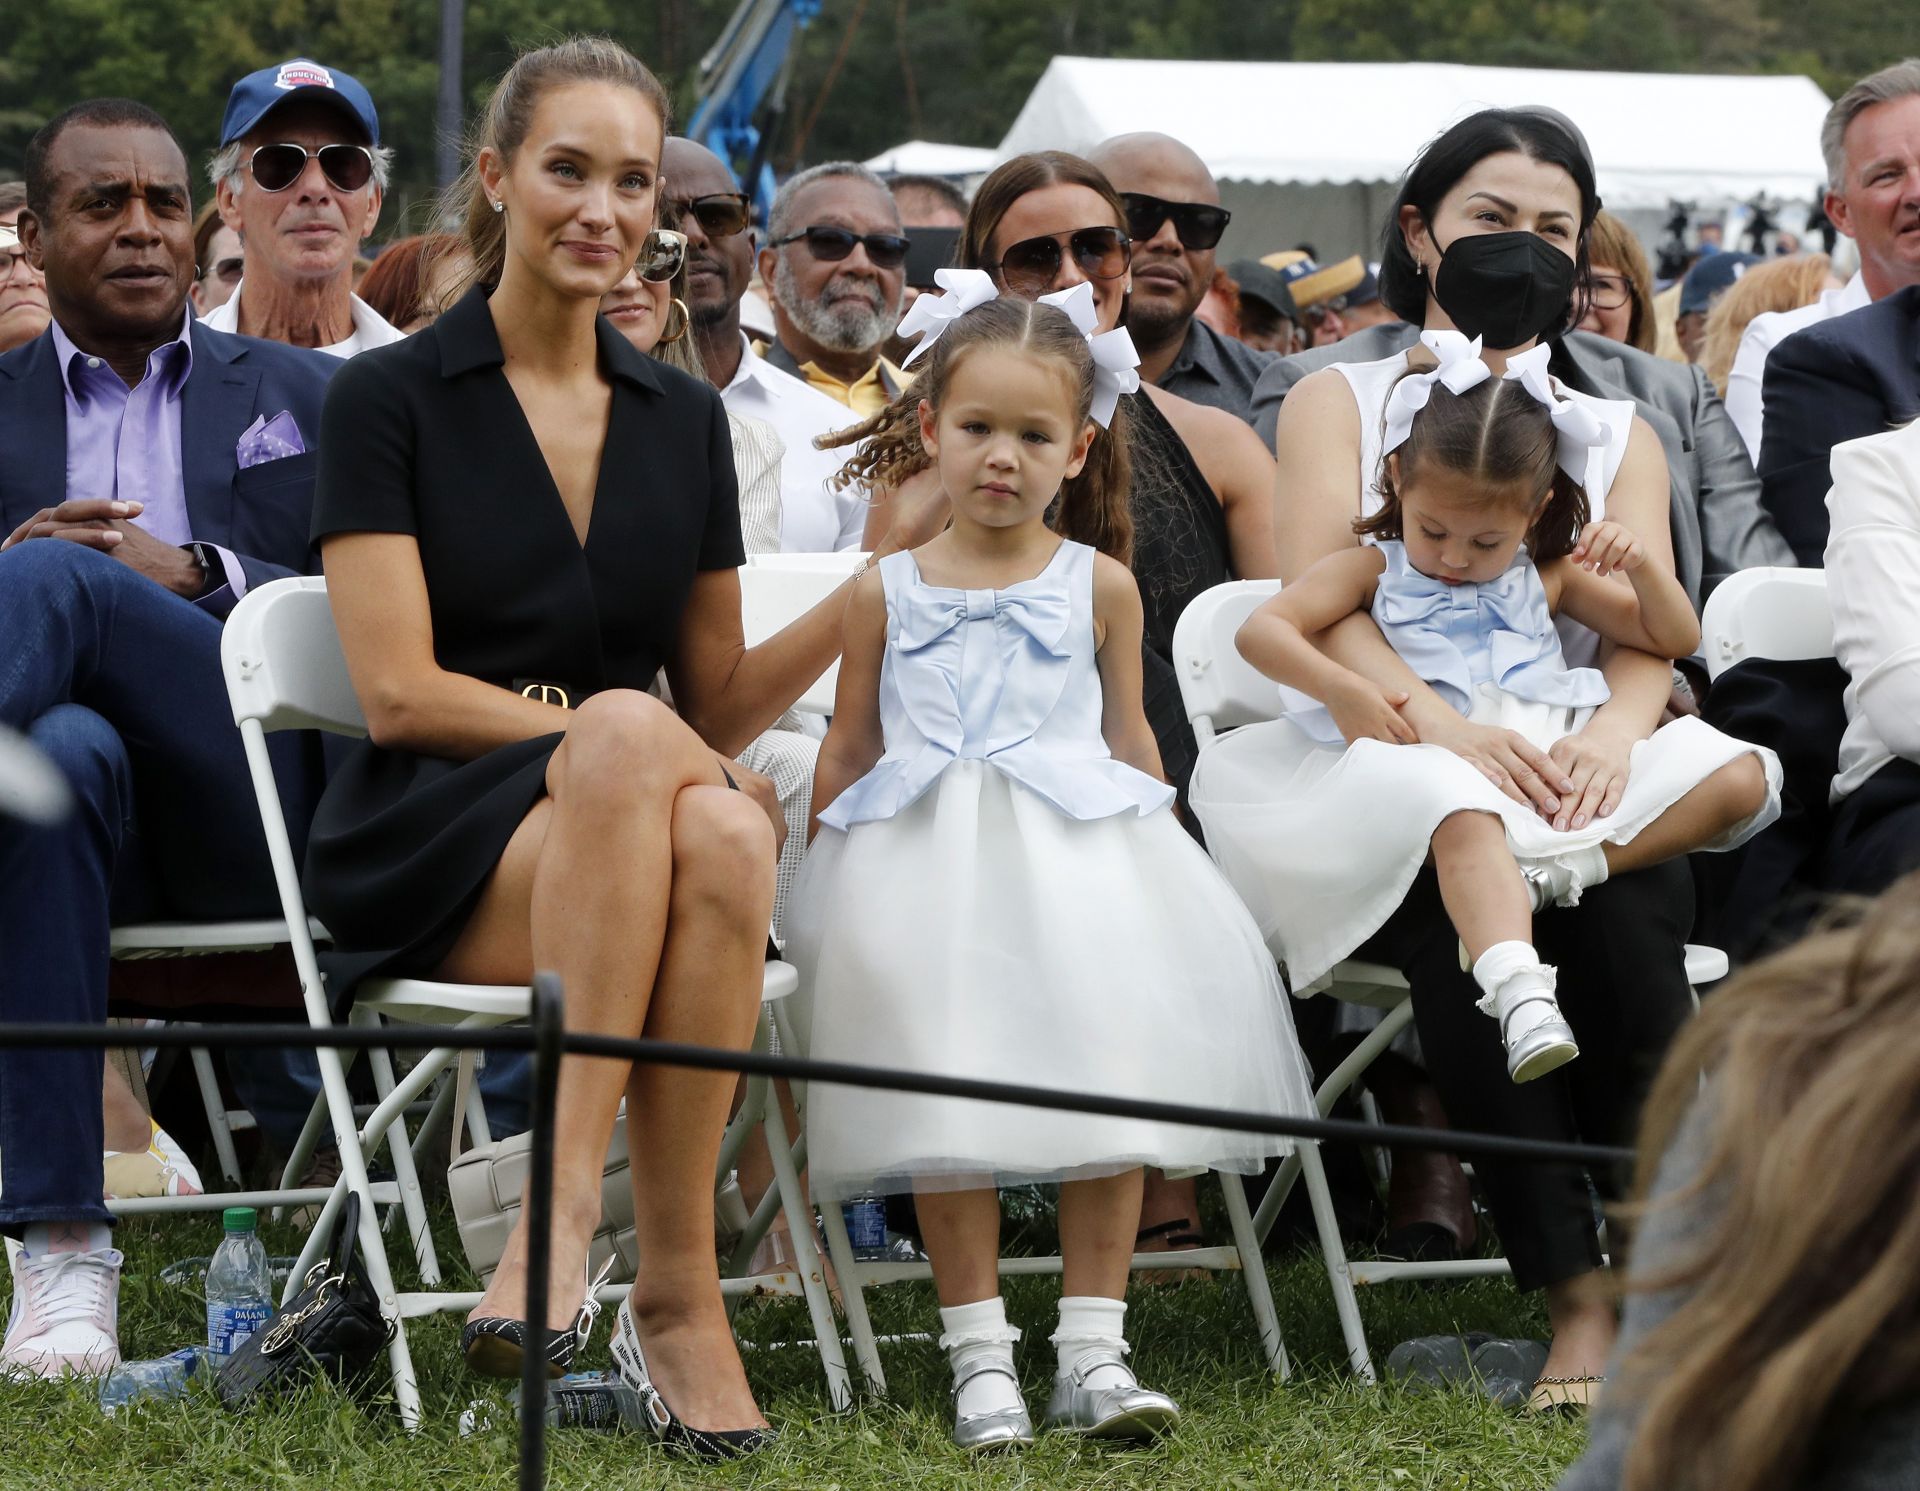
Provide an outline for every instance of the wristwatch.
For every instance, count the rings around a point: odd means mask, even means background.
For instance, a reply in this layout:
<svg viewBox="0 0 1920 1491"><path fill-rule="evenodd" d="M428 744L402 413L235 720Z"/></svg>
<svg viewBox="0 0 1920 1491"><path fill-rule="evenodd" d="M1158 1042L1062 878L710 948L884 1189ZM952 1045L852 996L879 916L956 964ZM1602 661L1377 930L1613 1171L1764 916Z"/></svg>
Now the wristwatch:
<svg viewBox="0 0 1920 1491"><path fill-rule="evenodd" d="M207 594L224 582L224 567L221 563L218 555L211 546L197 540L181 546L192 558L200 570L200 587L193 598L198 598Z"/></svg>

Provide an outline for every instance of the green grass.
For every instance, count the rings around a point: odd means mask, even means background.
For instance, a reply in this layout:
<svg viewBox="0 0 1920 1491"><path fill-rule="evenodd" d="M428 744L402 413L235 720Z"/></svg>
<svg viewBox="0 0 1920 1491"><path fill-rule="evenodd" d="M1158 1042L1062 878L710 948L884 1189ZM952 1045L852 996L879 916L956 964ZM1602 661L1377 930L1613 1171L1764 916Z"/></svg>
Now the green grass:
<svg viewBox="0 0 1920 1491"><path fill-rule="evenodd" d="M1468 1393L1428 1394L1359 1386L1349 1377L1318 1257L1291 1255L1270 1270L1295 1372L1278 1384L1263 1369L1241 1283L1231 1276L1134 1291L1129 1326L1142 1379L1175 1394L1187 1412L1176 1436L1149 1448L1118 1452L1047 1438L1026 1455L972 1463L948 1443L947 1371L931 1342L883 1347L892 1399L861 1399L851 1415L830 1415L813 1350L778 1344L810 1334L800 1301L747 1302L738 1316L748 1370L768 1417L783 1431L777 1447L747 1465L705 1470L668 1461L644 1439L563 1432L551 1436L549 1486L598 1490L663 1487L808 1488L812 1491L939 1491L943 1488L1147 1488L1151 1491L1281 1488L1346 1491L1461 1491L1465 1488L1550 1488L1581 1448L1583 1428L1561 1419L1522 1419ZM470 1377L457 1357L458 1318L440 1315L409 1328L426 1410L422 1434L404 1434L382 1387L360 1401L327 1389L235 1416L200 1394L103 1418L91 1393L76 1386L0 1384L0 1487L161 1491L325 1487L340 1491L508 1488L516 1484L517 1444L503 1389ZM156 1276L168 1261L210 1249L214 1220L129 1221L117 1234L127 1259L121 1299L121 1342L128 1357L155 1357L204 1337L203 1301L193 1288L164 1286ZM1498 1279L1432 1288L1389 1286L1362 1292L1361 1306L1377 1365L1395 1342L1415 1335L1471 1330L1541 1336L1545 1320ZM1030 1402L1045 1402L1055 1280L1013 1279L1007 1287L1010 1312L1027 1336L1017 1349ZM928 1331L935 1320L931 1292L918 1285L871 1292L877 1331ZM462 1440L456 1419L475 1397L494 1400L501 1427ZM290 1228L267 1226L270 1252L298 1251ZM604 1329L584 1365L606 1367ZM440 1240L443 1261L460 1257L449 1226Z"/></svg>

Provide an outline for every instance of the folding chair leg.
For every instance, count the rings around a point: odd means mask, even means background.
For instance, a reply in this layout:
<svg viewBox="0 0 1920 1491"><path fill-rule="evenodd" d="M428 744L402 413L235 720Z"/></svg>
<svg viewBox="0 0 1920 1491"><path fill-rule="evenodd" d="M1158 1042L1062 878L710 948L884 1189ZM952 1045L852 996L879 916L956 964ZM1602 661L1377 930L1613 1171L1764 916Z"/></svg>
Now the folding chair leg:
<svg viewBox="0 0 1920 1491"><path fill-rule="evenodd" d="M397 1114L385 1138L401 1197L401 1211L406 1221L415 1259L423 1285L429 1288L439 1285L441 1277L403 1112ZM395 1083L389 1050L378 1046L367 1053L378 1097L383 1105L394 1093ZM351 1016L352 1025L376 1029L381 1023L377 1015L354 1010Z"/></svg>
<svg viewBox="0 0 1920 1491"><path fill-rule="evenodd" d="M428 1157L427 1151L436 1142L443 1126L448 1122L457 1088L457 1083L450 1079L441 1081L427 1115L413 1138L412 1151L416 1172Z"/></svg>
<svg viewBox="0 0 1920 1491"><path fill-rule="evenodd" d="M1220 1172L1218 1176L1240 1259L1243 1278L1265 1356L1272 1371L1283 1381L1290 1378L1291 1368L1277 1316L1260 1243L1255 1237L1243 1183L1239 1174Z"/></svg>
<svg viewBox="0 0 1920 1491"><path fill-rule="evenodd" d="M864 1296L864 1276L861 1265L854 1257L840 1205L830 1202L820 1208L830 1257L841 1287L842 1302L857 1362L868 1389L874 1396L885 1397L888 1390Z"/></svg>
<svg viewBox="0 0 1920 1491"><path fill-rule="evenodd" d="M1362 1383L1372 1385L1376 1380L1360 1318L1353 1281L1317 1144L1301 1141L1296 1144L1337 1313L1351 1368Z"/></svg>
<svg viewBox="0 0 1920 1491"><path fill-rule="evenodd" d="M831 1405L835 1412L846 1412L852 1405L851 1385L831 1301L826 1288L825 1272L815 1247L809 1207L796 1170L777 1096L769 1092L765 1098L766 1112L762 1120L779 1198L787 1213L798 1272L814 1330L819 1356L827 1381Z"/></svg>
<svg viewBox="0 0 1920 1491"><path fill-rule="evenodd" d="M1333 1071L1316 1091L1316 1107L1324 1117L1413 1018L1410 997L1386 1012L1381 1021ZM1295 1181L1299 1178L1303 1161L1297 1148L1281 1165L1254 1215L1255 1236L1264 1246Z"/></svg>
<svg viewBox="0 0 1920 1491"><path fill-rule="evenodd" d="M310 1111L300 1135L288 1157L281 1179L281 1189L295 1189L304 1177L324 1133L331 1132L326 1097L323 1090ZM274 1221L284 1220L287 1214L286 1207L275 1208Z"/></svg>
<svg viewBox="0 0 1920 1491"><path fill-rule="evenodd" d="M240 1168L227 1114L226 1105L209 1052L204 1048L192 1048L190 1053L210 1132L220 1169L230 1188L238 1189L242 1182Z"/></svg>

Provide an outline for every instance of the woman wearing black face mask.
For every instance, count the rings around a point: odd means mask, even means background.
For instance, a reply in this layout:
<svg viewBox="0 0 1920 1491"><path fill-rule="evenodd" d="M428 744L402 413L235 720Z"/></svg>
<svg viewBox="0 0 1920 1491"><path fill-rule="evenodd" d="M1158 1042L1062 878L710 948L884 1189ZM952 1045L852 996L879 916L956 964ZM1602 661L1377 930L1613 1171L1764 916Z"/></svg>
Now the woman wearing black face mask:
<svg viewBox="0 0 1920 1491"><path fill-rule="evenodd" d="M1578 320L1575 288L1585 277L1587 232L1599 207L1590 155L1571 123L1547 110L1489 110L1460 121L1431 144L1407 175L1382 251L1381 297L1411 325L1375 328L1341 345L1357 358L1305 376L1286 397L1278 422L1277 535L1281 572L1289 581L1325 555L1357 544L1353 521L1375 510L1386 393L1408 369L1433 365L1419 331L1455 330L1480 338L1491 369ZM1592 886L1578 906L1545 911L1535 924L1543 959L1560 967L1560 1003L1581 1044L1581 1060L1526 1086L1503 1081L1498 1042L1475 1003L1429 868L1395 917L1366 953L1407 972L1425 1064L1453 1125L1468 1129L1600 1143L1630 1143L1637 1092L1690 1007L1683 957L1693 895L1683 862ZM1399 661L1364 613L1324 634L1322 649L1381 688L1422 742L1455 750L1512 795L1563 826L1609 814L1624 787L1632 747L1658 724L1671 687L1668 662L1622 649L1601 657L1592 634L1566 639L1569 659L1602 666L1613 697L1582 730L1543 752L1511 732L1481 728L1464 719ZM1489 1161L1475 1165L1520 1287L1545 1289L1555 1336L1547 1374L1536 1400L1585 1402L1593 1395L1614 1335L1613 1313L1585 1288L1601 1261L1585 1175L1579 1168ZM1613 437L1587 487L1592 511L1633 529L1653 563L1672 569L1667 468L1657 437L1626 404L1560 391L1593 407ZM1193 803L1206 824L1208 761L1203 755L1192 784ZM1595 1175L1603 1194L1617 1177Z"/></svg>

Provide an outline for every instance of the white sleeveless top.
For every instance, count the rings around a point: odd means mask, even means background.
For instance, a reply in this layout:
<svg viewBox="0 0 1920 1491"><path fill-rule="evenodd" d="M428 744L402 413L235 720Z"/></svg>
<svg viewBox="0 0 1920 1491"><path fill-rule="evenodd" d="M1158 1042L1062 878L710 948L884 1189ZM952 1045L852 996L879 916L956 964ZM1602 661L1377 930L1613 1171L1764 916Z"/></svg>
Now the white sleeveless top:
<svg viewBox="0 0 1920 1491"><path fill-rule="evenodd" d="M1332 364L1350 385L1360 416L1360 458L1362 478L1357 512L1360 517L1371 516L1384 502L1379 483L1383 454L1385 406L1392 387L1409 368L1409 353L1402 352L1373 362ZM1553 387L1560 396L1591 409L1611 431L1611 441L1599 451L1595 467L1598 479L1588 482L1586 490L1591 518L1597 522L1605 516L1607 492L1623 460L1636 410L1632 401L1601 399L1567 388L1556 379ZM1563 617L1556 622L1567 658L1574 667L1590 666L1598 655L1599 637L1586 628Z"/></svg>

